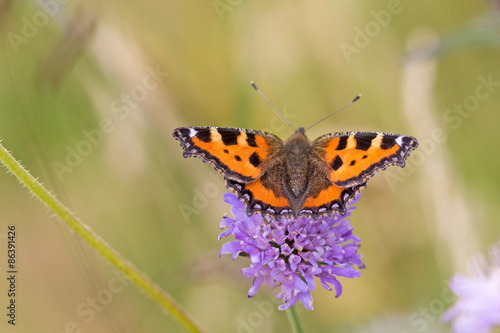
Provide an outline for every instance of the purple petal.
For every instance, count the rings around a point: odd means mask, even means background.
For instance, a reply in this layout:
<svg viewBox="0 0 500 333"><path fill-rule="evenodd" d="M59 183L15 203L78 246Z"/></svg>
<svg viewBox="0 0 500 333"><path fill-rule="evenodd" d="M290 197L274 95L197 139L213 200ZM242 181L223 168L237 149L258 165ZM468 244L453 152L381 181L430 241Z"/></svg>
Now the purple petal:
<svg viewBox="0 0 500 333"><path fill-rule="evenodd" d="M297 255L293 254L291 256L290 254L289 261L290 267L292 271L296 271L297 266L301 261L301 257Z"/></svg>
<svg viewBox="0 0 500 333"><path fill-rule="evenodd" d="M313 300L310 291L308 290L307 292L303 292L298 295L299 297L306 309L311 310L313 310Z"/></svg>
<svg viewBox="0 0 500 333"><path fill-rule="evenodd" d="M344 268L345 267L341 267L335 266L333 267L332 268L330 274L333 274L338 276L342 276L348 278L355 278L361 276L361 272L358 271L349 266Z"/></svg>
<svg viewBox="0 0 500 333"><path fill-rule="evenodd" d="M230 241L232 242L228 242L223 245L219 253L219 257L220 256L223 254L228 254L243 250L242 249L242 245L240 241Z"/></svg>
<svg viewBox="0 0 500 333"><path fill-rule="evenodd" d="M254 280L254 281L251 288L249 290L247 297L250 298L254 296L257 292L260 286L264 281L265 280L263 276L257 276Z"/></svg>
<svg viewBox="0 0 500 333"><path fill-rule="evenodd" d="M237 196L233 193L227 192L223 194L224 203L225 202L230 204L230 205L238 207L239 209L244 210L245 208L244 203L239 200Z"/></svg>
<svg viewBox="0 0 500 333"><path fill-rule="evenodd" d="M232 230L230 229L228 229L219 234L218 239L219 240L232 234Z"/></svg>
<svg viewBox="0 0 500 333"><path fill-rule="evenodd" d="M250 266L241 270L244 276L254 280L248 293L248 297L253 297L263 283L275 288L281 288L276 297L283 300L283 304L277 308L286 309L294 305L300 299L306 309L313 310L313 303L311 293L316 287L314 276L319 278L322 286L328 290L335 289L337 298L342 292L342 287L336 276L351 278L360 276L360 272L355 269L365 267L358 252L361 240L353 234L353 229L347 217L354 208L350 207L345 217L335 214L314 220L306 217L295 218L284 218L277 220L257 214L250 216L246 215L246 206L233 194L224 194L224 200L232 205L231 209L234 219L225 216L218 226L222 229L227 228L219 234L219 239L232 235L237 240L223 244L220 254L232 254L232 258L236 259L242 253L248 254L251 262Z"/></svg>
<svg viewBox="0 0 500 333"><path fill-rule="evenodd" d="M286 244L281 245L281 253L286 256L289 256L291 254L293 250L289 245L285 243Z"/></svg>

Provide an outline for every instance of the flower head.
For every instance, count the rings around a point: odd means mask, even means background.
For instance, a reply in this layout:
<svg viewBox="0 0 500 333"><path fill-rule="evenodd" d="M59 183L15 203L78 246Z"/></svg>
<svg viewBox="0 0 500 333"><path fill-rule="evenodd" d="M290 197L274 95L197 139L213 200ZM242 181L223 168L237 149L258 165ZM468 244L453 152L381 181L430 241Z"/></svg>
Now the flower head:
<svg viewBox="0 0 500 333"><path fill-rule="evenodd" d="M288 309L300 299L307 309L313 310L311 291L316 289L314 277L318 278L322 286L329 291L335 288L336 298L342 294L342 286L336 277L340 276L349 278L360 277L360 272L353 267L365 268L358 250L361 240L353 234L353 229L347 219L354 207L349 208L345 217L335 214L314 220L310 218L283 218L279 220L264 218L259 214L248 216L244 205L233 193L225 193L224 201L232 205L231 209L234 219L225 216L219 225L221 229L228 228L220 234L219 239L232 234L236 240L223 244L220 254L232 254L233 260L240 256L248 256L251 262L250 266L242 270L243 275L254 280L247 297L253 297L257 292L260 286L265 283L273 287L281 287L281 291L275 295L279 299L283 299L284 303L279 306L280 310ZM354 201L359 200L359 194Z"/></svg>
<svg viewBox="0 0 500 333"><path fill-rule="evenodd" d="M458 297L456 303L442 315L441 319L447 322L453 320L452 327L453 332L458 333L480 333L487 332L493 328L500 326L500 243L492 247L490 252L491 262L491 266L488 267L486 258L481 255L476 257L475 264L475 273L472 277L461 275L455 275L451 280L449 284L450 288Z"/></svg>

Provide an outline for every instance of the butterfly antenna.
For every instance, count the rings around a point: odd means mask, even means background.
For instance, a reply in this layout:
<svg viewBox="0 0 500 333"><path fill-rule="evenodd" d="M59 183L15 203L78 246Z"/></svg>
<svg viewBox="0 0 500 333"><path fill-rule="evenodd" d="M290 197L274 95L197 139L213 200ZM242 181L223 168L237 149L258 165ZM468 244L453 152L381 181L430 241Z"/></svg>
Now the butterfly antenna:
<svg viewBox="0 0 500 333"><path fill-rule="evenodd" d="M304 131L306 131L310 129L328 118L344 109L345 108L350 105L357 101L361 96L361 94L358 94L354 99L340 108L326 116L310 126Z"/></svg>
<svg viewBox="0 0 500 333"><path fill-rule="evenodd" d="M276 107L272 104L258 88L252 80L250 83L252 86L261 96L279 115L295 132L296 130L291 124Z"/></svg>

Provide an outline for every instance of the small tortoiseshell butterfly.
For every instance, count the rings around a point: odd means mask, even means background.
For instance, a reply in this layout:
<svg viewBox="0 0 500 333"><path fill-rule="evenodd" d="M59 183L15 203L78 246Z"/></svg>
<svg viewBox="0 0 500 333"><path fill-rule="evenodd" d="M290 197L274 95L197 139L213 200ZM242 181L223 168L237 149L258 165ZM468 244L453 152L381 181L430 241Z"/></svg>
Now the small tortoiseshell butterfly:
<svg viewBox="0 0 500 333"><path fill-rule="evenodd" d="M245 202L248 215L260 213L279 220L283 217L297 217L302 216L316 218L336 212L344 216L349 202L366 184L367 180L377 172L392 165L405 166L405 162L411 151L418 147L418 141L410 136L383 133L365 132L333 133L324 135L311 142L306 136L304 128L300 128L285 142L271 133L246 129L211 127L181 127L174 130L173 135L182 145L184 157L200 157L205 162L211 163L223 176L229 189L238 194L239 198Z"/></svg>

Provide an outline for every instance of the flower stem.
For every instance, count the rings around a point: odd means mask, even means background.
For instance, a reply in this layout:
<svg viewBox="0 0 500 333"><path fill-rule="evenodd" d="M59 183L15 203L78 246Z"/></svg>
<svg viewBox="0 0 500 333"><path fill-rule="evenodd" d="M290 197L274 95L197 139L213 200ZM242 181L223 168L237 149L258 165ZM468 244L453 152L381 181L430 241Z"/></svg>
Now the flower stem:
<svg viewBox="0 0 500 333"><path fill-rule="evenodd" d="M287 312L288 319L292 328L292 332L295 333L304 333L305 331L302 322L295 306L291 306L286 312Z"/></svg>
<svg viewBox="0 0 500 333"><path fill-rule="evenodd" d="M134 267L131 263L127 261L85 225L67 208L25 169L22 166L0 143L0 159L18 180L24 185L50 209L62 219L73 230L79 235L113 265L132 281L142 290L154 300L158 305L169 313L177 320L190 332L204 332L198 325L167 293L162 290L141 272Z"/></svg>

